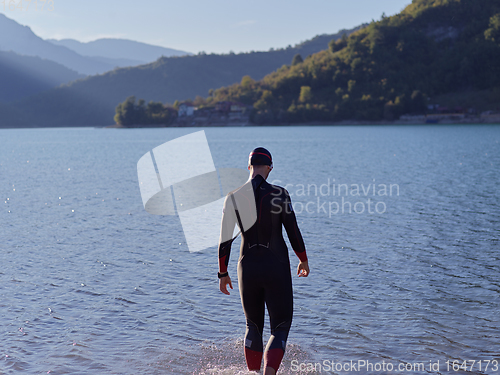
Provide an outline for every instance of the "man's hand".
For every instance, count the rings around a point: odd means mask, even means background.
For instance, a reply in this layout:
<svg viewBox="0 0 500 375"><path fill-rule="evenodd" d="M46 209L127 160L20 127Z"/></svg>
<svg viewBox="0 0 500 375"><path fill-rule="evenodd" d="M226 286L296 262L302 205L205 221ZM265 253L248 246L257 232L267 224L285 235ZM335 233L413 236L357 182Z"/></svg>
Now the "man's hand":
<svg viewBox="0 0 500 375"><path fill-rule="evenodd" d="M232 289L233 289L230 277L228 276L226 276L219 279L219 287L221 292L225 294L230 295L229 291L227 290L227 286L229 283L229 287Z"/></svg>
<svg viewBox="0 0 500 375"><path fill-rule="evenodd" d="M300 262L297 268L297 275L300 277L306 277L308 276L310 272L308 264L308 261L303 261L305 262Z"/></svg>

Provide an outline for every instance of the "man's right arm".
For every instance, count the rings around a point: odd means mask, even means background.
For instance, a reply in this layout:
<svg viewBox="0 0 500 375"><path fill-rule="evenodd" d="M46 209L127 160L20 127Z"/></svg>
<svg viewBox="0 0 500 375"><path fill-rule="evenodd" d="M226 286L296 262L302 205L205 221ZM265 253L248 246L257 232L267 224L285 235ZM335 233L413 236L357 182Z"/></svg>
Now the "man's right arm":
<svg viewBox="0 0 500 375"><path fill-rule="evenodd" d="M219 273L223 274L227 272L227 270L233 237L234 230L236 223L236 218L235 213L231 199L229 195L225 199L222 217L221 228L218 251L219 265Z"/></svg>
<svg viewBox="0 0 500 375"><path fill-rule="evenodd" d="M231 280L227 272L228 265L232 242L233 242L233 235L236 222L235 212L229 194L225 199L221 224L221 229L218 252L219 262L219 274L225 274L225 276L219 278L219 288L221 292L228 295L230 294L227 288L227 284L232 289L233 289Z"/></svg>

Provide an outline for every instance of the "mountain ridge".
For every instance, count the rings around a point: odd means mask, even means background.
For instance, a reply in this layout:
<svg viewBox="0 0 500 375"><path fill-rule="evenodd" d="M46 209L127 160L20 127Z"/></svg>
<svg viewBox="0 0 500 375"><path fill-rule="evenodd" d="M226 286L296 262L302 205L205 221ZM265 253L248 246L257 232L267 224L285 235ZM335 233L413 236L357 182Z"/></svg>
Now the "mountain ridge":
<svg viewBox="0 0 500 375"><path fill-rule="evenodd" d="M7 51L12 51L20 55L35 56L53 61L63 65L82 74L93 74L96 72L103 72L114 68L80 55L73 51L65 47L55 45L39 37L27 26L22 25L0 13L0 35L8 35L8 38L3 38L0 42L0 50Z"/></svg>
<svg viewBox="0 0 500 375"><path fill-rule="evenodd" d="M250 75L257 80L283 65L291 63L293 56L298 53L307 56L327 47L327 40L338 39L365 26L362 25L350 30L342 30L336 34L318 36L296 46L262 52L231 53L222 55L201 53L197 55L176 57L163 57L152 63L134 67L115 69L100 75L85 78L16 102L14 106L20 110L27 107L26 103L31 103L25 114L30 120L28 126L100 126L112 124L116 106L129 96L135 95L149 101L172 102L177 99L192 99L198 95L206 95L209 90L240 81L243 76ZM64 113L59 109L64 108ZM4 123L9 121L5 118Z"/></svg>
<svg viewBox="0 0 500 375"><path fill-rule="evenodd" d="M103 38L89 43L83 43L71 40L82 49L94 50L95 54L83 55L65 45L68 40L62 42L54 40L45 40L36 35L29 26L21 25L0 12L0 35L8 35L9 37L0 39L0 50L14 52L20 55L34 56L53 61L81 74L90 75L101 74L112 70L116 67L129 66L128 64L140 65L154 61L163 55L183 55L190 53L177 50L124 39ZM132 58L134 53L147 56L147 58Z"/></svg>
<svg viewBox="0 0 500 375"><path fill-rule="evenodd" d="M174 56L191 55L191 53L184 51L149 44L126 39L116 38L103 38L88 42L81 42L74 39L63 39L59 40L51 39L47 39L51 43L64 46L78 53L83 56L94 57L99 57L109 59L121 59L135 61L139 61L138 65L152 62L163 56L168 57Z"/></svg>

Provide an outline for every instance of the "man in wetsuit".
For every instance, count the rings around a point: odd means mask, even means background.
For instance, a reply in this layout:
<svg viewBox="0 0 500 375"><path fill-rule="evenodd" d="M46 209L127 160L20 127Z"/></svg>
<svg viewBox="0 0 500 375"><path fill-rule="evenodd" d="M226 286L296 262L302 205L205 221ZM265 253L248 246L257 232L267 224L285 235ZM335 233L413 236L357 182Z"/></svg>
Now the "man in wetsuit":
<svg viewBox="0 0 500 375"><path fill-rule="evenodd" d="M264 355L264 375L274 375L278 369L284 354L293 314L293 293L288 250L282 234L282 225L284 226L293 249L300 260L297 270L298 277L307 277L309 273L308 261L304 242L297 224L288 192L284 188L267 183L266 180L272 168L272 156L265 148L260 147L250 152L249 161L250 180L240 188L228 194L225 201L221 229L221 236L219 244L219 281L221 293L228 294L227 285L232 289L232 284L227 269L235 225L238 224L242 234L242 240L238 265L238 280L243 309L246 317L246 329L244 350L247 366L250 371L259 371ZM270 319L271 335L264 353L262 338L264 323L265 305L267 305Z"/></svg>

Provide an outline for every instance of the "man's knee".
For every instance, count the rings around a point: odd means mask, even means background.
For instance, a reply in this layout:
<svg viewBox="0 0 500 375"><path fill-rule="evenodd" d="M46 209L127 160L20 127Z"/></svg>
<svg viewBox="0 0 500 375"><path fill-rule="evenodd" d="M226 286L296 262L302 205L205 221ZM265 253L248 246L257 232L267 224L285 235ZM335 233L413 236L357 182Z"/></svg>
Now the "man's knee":
<svg viewBox="0 0 500 375"><path fill-rule="evenodd" d="M285 352L286 344L291 325L291 320L288 320L281 323L276 326L271 328L271 333L272 337L269 344L268 350L273 349L281 349Z"/></svg>
<svg viewBox="0 0 500 375"><path fill-rule="evenodd" d="M290 331L292 320L290 319L286 319L288 320L281 321L279 324L271 325L271 334L276 336L278 333L278 335L282 335L286 334L287 337L289 331Z"/></svg>
<svg viewBox="0 0 500 375"><path fill-rule="evenodd" d="M263 329L263 325L262 327L247 319L247 328L245 336L245 344L244 342L245 347L254 351L261 352L263 351L262 335Z"/></svg>

